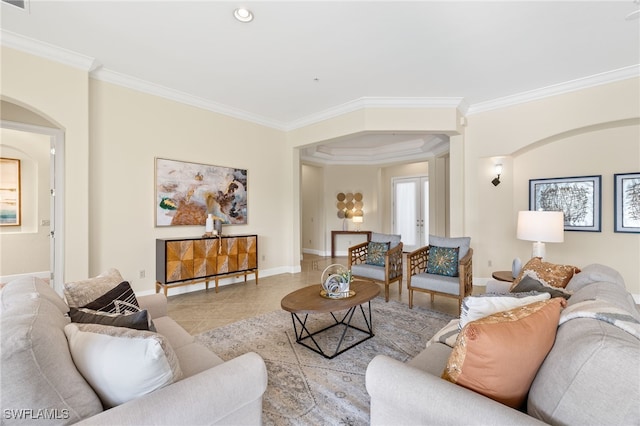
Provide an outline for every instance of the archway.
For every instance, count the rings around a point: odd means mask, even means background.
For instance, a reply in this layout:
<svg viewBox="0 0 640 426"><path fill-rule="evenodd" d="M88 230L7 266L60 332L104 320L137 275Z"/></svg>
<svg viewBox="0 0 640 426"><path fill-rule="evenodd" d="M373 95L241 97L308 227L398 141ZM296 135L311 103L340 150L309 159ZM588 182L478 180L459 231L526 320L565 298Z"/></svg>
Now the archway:
<svg viewBox="0 0 640 426"><path fill-rule="evenodd" d="M20 244L13 244L20 239L12 241L12 250L20 250L17 255L31 258L34 253L28 252L29 244L29 235L36 236L36 240L44 235L49 240L48 249L48 271L43 271L37 265L34 270L23 265L13 273L8 274L3 270L3 275L30 275L35 273L41 276L46 272L56 291L62 294L64 271L64 131L42 114L30 108L11 102L3 100L0 127L24 135L34 135L34 139L38 139L49 143L42 148L45 152L43 163L48 157L48 164L40 168L48 171L49 179L39 180L31 189L39 194L31 194L32 198L38 199L40 204L44 204L44 200L49 200L49 208L30 214L31 225L14 230L13 234L18 237L22 234L28 237ZM20 148L13 147L14 152L19 152Z"/></svg>

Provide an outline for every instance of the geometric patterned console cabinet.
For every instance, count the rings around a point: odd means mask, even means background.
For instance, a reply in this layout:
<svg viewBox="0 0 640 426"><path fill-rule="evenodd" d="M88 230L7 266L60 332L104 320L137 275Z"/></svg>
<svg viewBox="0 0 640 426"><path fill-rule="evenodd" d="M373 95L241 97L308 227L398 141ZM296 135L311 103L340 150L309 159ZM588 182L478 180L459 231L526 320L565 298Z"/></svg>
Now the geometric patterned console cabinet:
<svg viewBox="0 0 640 426"><path fill-rule="evenodd" d="M210 279L215 280L215 291L218 292L218 279L227 276L243 276L246 283L248 274L255 274L256 286L258 282L258 260L257 235L238 235L207 238L184 238L156 239L156 293L163 287L165 296L169 288L192 284L203 280L208 291Z"/></svg>

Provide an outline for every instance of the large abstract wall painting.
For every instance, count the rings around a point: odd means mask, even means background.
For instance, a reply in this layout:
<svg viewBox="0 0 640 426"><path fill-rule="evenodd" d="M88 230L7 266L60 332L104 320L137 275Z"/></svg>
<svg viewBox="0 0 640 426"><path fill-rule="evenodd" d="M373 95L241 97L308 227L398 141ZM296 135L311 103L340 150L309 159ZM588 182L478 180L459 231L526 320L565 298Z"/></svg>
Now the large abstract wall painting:
<svg viewBox="0 0 640 426"><path fill-rule="evenodd" d="M214 219L220 220L224 224L247 224L247 169L242 169L216 166L203 164L156 158L156 209L156 226L199 225L204 225L208 213L212 214Z"/></svg>
<svg viewBox="0 0 640 426"><path fill-rule="evenodd" d="M601 232L601 175L597 176L570 177L564 178L538 179L530 179L529 196L529 210L556 211L564 211L565 231L582 231Z"/></svg>
<svg viewBox="0 0 640 426"><path fill-rule="evenodd" d="M21 208L20 163L20 159L0 158L0 226L17 226L21 225Z"/></svg>
<svg viewBox="0 0 640 426"><path fill-rule="evenodd" d="M614 181L615 217L614 228L614 232L640 233L640 173L636 173L614 174Z"/></svg>

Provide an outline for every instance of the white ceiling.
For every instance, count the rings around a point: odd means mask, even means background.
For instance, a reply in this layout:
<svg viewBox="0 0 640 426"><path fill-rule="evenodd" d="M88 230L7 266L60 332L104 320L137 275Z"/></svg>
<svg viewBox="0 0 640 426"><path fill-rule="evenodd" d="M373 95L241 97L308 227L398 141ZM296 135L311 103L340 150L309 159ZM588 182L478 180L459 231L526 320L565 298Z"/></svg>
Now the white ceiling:
<svg viewBox="0 0 640 426"><path fill-rule="evenodd" d="M640 62L640 20L624 18L640 7L635 1L372 1L247 1L30 1L27 12L2 3L2 44L43 53L63 49L88 57L93 77L133 87L285 130L296 128L363 104L420 105L442 100L454 102L467 113L489 108L496 102L558 87L637 75ZM321 161L351 156L365 162L388 161L390 142L401 157L416 151L434 153L446 149L440 136L409 134L367 134L312 148L305 153ZM248 25L235 21L232 15L237 6L248 6L256 17Z"/></svg>

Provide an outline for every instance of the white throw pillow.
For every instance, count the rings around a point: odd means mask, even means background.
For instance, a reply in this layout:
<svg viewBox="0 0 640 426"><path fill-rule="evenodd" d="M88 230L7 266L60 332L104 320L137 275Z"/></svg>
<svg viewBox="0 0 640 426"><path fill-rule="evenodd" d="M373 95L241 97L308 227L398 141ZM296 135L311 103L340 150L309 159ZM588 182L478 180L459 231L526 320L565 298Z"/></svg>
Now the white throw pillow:
<svg viewBox="0 0 640 426"><path fill-rule="evenodd" d="M475 296L468 296L463 299L459 324L460 331L469 322L483 318L496 313L510 310L536 302L549 299L550 293L534 292L527 293L486 294Z"/></svg>
<svg viewBox="0 0 640 426"><path fill-rule="evenodd" d="M179 380L182 376L177 357L169 344L164 337L156 333L121 327L106 326L97 324L82 324L70 323L64 328L74 363L85 379L99 396L105 408L110 408L141 396Z"/></svg>

